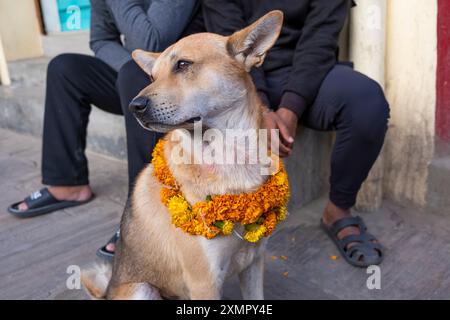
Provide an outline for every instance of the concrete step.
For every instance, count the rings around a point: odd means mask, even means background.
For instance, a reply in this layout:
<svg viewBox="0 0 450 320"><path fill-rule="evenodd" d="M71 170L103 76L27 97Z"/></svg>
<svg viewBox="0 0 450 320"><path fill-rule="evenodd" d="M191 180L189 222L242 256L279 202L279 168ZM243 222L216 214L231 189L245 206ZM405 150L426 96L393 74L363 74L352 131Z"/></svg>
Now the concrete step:
<svg viewBox="0 0 450 320"><path fill-rule="evenodd" d="M41 136L43 120L45 93L46 73L47 65L53 56L61 53L69 47L67 44L72 41L78 49L77 53L86 53L87 34L76 34L68 39L60 35L45 38L44 46L48 55L42 58L12 62L8 63L12 80L12 86L0 86L0 127L35 136ZM329 169L329 157L331 142L331 135L327 133L321 133L301 128L295 144L294 155L288 159L286 165L290 179L292 191L291 209L298 208L324 194L326 189ZM123 117L110 114L93 107L88 128L88 149L95 152L121 159L126 159L126 143Z"/></svg>
<svg viewBox="0 0 450 320"><path fill-rule="evenodd" d="M47 65L50 60L47 56L42 58L12 62L8 64L12 81L11 86L0 86L0 127L9 129L39 137L42 133L45 93L46 73ZM88 143L91 150L111 156L120 158L124 158L126 154L124 123L123 117L113 115L102 111L97 108L93 108L88 129Z"/></svg>
<svg viewBox="0 0 450 320"><path fill-rule="evenodd" d="M428 186L427 203L427 207L428 211L439 214L450 216L450 156L444 156L442 157L438 157L433 160L429 166Z"/></svg>
<svg viewBox="0 0 450 320"><path fill-rule="evenodd" d="M65 52L77 53L91 55L93 54L89 47L89 31L76 31L74 32L64 32L52 33L48 35L42 37L42 40L45 56L52 57Z"/></svg>

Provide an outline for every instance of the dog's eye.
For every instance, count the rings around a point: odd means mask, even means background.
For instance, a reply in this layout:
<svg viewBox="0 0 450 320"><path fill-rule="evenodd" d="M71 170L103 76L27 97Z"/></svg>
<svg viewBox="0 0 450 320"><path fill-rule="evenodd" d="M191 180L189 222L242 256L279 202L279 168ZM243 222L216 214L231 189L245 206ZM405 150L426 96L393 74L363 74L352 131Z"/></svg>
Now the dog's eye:
<svg viewBox="0 0 450 320"><path fill-rule="evenodd" d="M184 70L192 64L192 62L190 61L183 60L179 60L176 65L176 71L180 71Z"/></svg>

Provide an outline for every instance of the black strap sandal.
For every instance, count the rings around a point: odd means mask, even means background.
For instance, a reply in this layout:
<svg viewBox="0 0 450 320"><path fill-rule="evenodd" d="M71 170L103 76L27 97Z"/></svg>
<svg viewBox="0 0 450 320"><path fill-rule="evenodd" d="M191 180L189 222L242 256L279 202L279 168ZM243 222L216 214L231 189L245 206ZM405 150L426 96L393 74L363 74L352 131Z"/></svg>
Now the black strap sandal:
<svg viewBox="0 0 450 320"><path fill-rule="evenodd" d="M22 201L15 203L8 207L8 212L16 217L21 218L29 218L49 213L71 207L77 206L88 203L94 199L94 195L91 196L91 198L85 201L63 201L58 200L49 192L48 188L44 188L40 190L35 192L26 198ZM21 202L25 202L29 208L26 210L20 210L18 207Z"/></svg>
<svg viewBox="0 0 450 320"><path fill-rule="evenodd" d="M108 261L111 262L114 256L114 252L107 250L107 245L112 243L115 244L116 244L120 236L120 230L118 230L110 240L102 247L98 249L96 253L98 257L99 257Z"/></svg>
<svg viewBox="0 0 450 320"><path fill-rule="evenodd" d="M343 218L334 222L331 226L325 225L321 219L321 225L324 230L336 245L342 255L349 264L358 267L367 267L371 265L377 265L381 263L384 257L383 251L384 249L374 236L367 232L367 228L362 219L358 216L354 217ZM355 235L349 235L339 240L337 236L341 230L351 226L359 228L361 234ZM347 247L350 243L354 243L351 247Z"/></svg>

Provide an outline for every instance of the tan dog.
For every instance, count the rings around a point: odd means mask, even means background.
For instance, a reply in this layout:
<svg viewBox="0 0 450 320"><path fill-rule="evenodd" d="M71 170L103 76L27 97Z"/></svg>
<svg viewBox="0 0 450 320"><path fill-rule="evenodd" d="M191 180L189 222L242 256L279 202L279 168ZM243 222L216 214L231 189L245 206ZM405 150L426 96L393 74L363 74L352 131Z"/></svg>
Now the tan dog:
<svg viewBox="0 0 450 320"><path fill-rule="evenodd" d="M194 120L201 119L206 127L220 130L233 129L260 129L262 122L262 106L248 71L253 67L260 67L267 52L275 42L280 33L283 17L281 11L272 11L248 27L228 37L208 33L196 34L180 40L160 54L137 50L132 54L135 61L153 78L153 82L134 99L130 107L141 124L148 129L167 133L164 152L169 166L186 199L192 204L204 200L206 196L230 193L235 194L254 191L268 179L260 173L261 164L228 164L211 166L191 164L177 164L172 161L170 155L176 145L177 135L184 135L179 128L191 128ZM263 299L263 279L265 238L255 244L244 241L234 234L208 240L201 236L192 236L173 226L167 208L160 202L160 190L162 186L152 174L152 165L148 165L141 173L137 180L130 206L123 215L121 226L121 236L117 246L111 279L108 271L90 270L83 272L83 284L93 297L112 299L154 299L160 297L190 299L220 299L224 280L230 275L239 274L243 299Z"/></svg>

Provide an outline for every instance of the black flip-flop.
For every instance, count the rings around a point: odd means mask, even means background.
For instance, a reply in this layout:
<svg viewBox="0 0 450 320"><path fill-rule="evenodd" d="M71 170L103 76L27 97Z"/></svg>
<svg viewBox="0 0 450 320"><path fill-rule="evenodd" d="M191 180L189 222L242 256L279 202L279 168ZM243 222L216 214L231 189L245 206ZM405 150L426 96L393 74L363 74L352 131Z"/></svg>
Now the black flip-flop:
<svg viewBox="0 0 450 320"><path fill-rule="evenodd" d="M85 201L63 201L58 200L49 192L48 188L44 188L40 190L35 192L23 200L19 202L15 203L8 207L8 212L16 217L21 218L29 218L50 213L55 211L60 210L71 207L82 205L88 203L94 199L94 195L91 196L91 198ZM21 210L17 207L21 202L25 202L29 208L26 210Z"/></svg>
<svg viewBox="0 0 450 320"><path fill-rule="evenodd" d="M120 236L120 230L118 230L110 240L102 247L98 249L96 253L98 257L102 258L110 262L111 262L114 256L114 252L107 250L107 248L106 248L108 244L112 243L116 244Z"/></svg>
<svg viewBox="0 0 450 320"><path fill-rule="evenodd" d="M363 268L372 265L377 265L381 263L384 257L383 246L377 242L377 240L374 236L367 232L367 228L362 219L358 216L356 217L349 217L338 220L330 226L326 225L321 219L321 225L324 230L336 245L342 255L348 263L354 266ZM342 230L351 226L359 228L361 234L355 235L348 235L341 239L337 237L338 233ZM347 246L351 243L356 243L349 248Z"/></svg>

